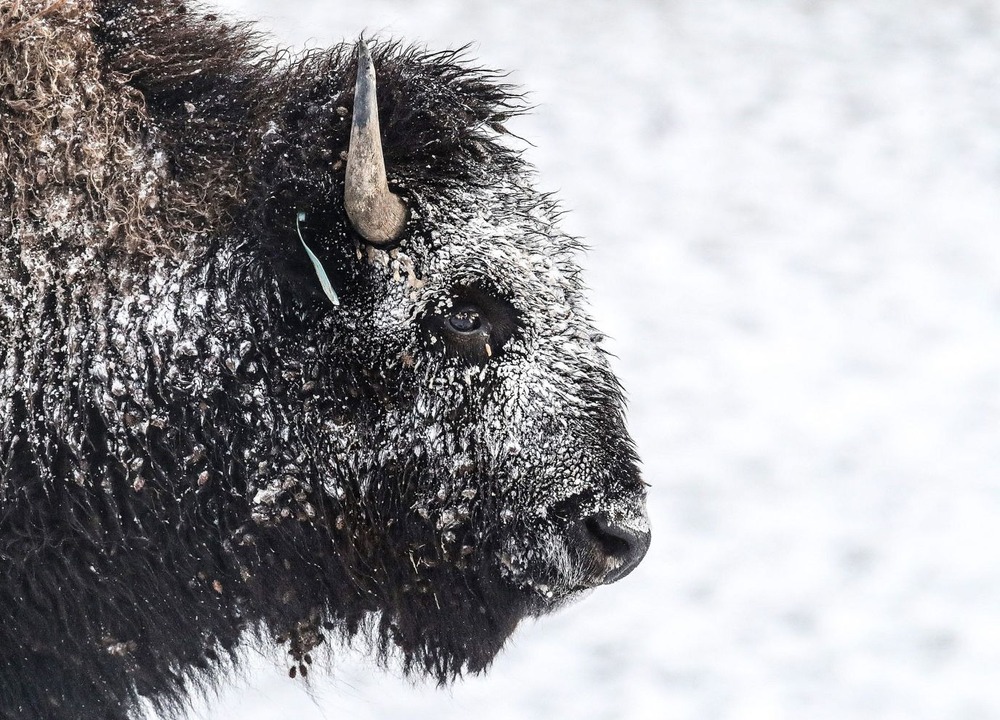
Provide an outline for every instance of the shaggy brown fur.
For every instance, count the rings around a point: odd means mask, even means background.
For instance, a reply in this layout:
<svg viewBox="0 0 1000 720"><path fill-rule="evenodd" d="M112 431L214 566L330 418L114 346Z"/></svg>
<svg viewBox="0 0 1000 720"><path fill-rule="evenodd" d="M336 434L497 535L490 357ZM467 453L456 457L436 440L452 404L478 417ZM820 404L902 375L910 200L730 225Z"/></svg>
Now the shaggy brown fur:
<svg viewBox="0 0 1000 720"><path fill-rule="evenodd" d="M129 83L129 75L106 66L92 32L97 17L91 0L14 0L0 8L0 174L6 206L0 214L0 227L7 238L15 232L24 257L43 263L58 257L62 263L74 256L83 262L113 248L150 255L176 250L188 234L213 224L239 194L239 175L230 167L203 168L200 187L212 187L212 199L197 190L199 183L176 183L165 155L151 153L145 100Z"/></svg>

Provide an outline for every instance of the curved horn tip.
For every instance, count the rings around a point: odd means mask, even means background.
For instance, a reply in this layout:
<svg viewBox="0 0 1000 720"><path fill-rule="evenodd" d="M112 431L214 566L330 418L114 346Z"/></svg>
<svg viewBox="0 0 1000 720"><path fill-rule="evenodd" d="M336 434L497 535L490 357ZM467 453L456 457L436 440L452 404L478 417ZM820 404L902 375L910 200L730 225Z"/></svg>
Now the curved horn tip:
<svg viewBox="0 0 1000 720"><path fill-rule="evenodd" d="M378 113L375 71L367 41L362 36L357 43L357 73L351 133L345 180L345 209L353 226L368 242L378 245L390 244L400 236L408 218L408 210L400 198L389 191L381 143Z"/></svg>

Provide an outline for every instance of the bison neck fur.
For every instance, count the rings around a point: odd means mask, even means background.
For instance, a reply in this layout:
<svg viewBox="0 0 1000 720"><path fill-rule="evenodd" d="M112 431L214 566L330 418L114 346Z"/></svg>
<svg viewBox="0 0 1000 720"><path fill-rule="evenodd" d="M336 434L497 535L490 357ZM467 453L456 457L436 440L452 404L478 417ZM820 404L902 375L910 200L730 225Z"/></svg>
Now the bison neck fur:
<svg viewBox="0 0 1000 720"><path fill-rule="evenodd" d="M634 452L623 425L620 393L583 311L572 240L555 230L557 208L529 185L529 170L505 141L503 126L521 103L492 73L469 67L456 52L431 53L390 43L374 44L382 135L390 181L414 211L397 248L369 248L352 230L341 203L356 66L350 45L295 56L267 48L254 31L179 0L16 0L0 10L0 718L127 718L143 697L163 712L180 709L186 692L218 677L247 637L286 643L294 668L306 668L324 639L368 638L378 654L443 681L486 667L522 617L543 612L598 581L611 553L573 546L584 517L620 517L644 529ZM433 319L460 302L492 311L506 347L442 351ZM307 240L328 271L343 304L332 308L301 245ZM559 370L551 377L520 358L542 359ZM528 295L559 316L526 310Z"/></svg>

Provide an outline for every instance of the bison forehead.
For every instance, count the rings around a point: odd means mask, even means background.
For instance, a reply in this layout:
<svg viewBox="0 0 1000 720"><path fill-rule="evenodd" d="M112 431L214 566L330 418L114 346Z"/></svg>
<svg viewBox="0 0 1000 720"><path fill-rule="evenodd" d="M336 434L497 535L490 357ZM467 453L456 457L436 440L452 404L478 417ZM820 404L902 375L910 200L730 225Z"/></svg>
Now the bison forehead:
<svg viewBox="0 0 1000 720"><path fill-rule="evenodd" d="M369 251L371 264L382 267L385 283L384 310L390 321L404 322L413 318L417 309L438 303L457 287L478 285L514 304L523 324L532 330L560 334L572 331L575 325L590 323L580 309L584 299L575 255L580 243L561 231L554 222L559 210L546 198L531 189L507 180L492 188L461 188L436 197L415 199L413 231L394 252Z"/></svg>

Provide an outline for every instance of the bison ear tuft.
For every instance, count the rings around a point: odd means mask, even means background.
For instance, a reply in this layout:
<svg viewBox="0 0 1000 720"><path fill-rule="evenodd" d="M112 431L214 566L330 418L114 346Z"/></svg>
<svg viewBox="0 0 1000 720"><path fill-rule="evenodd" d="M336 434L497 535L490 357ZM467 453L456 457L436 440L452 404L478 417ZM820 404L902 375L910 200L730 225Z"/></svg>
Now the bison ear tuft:
<svg viewBox="0 0 1000 720"><path fill-rule="evenodd" d="M356 260L357 244L351 237L342 211L322 203L292 202L277 194L265 209L258 236L261 270L276 280L282 300L323 312L341 308L367 285L366 267Z"/></svg>
<svg viewBox="0 0 1000 720"><path fill-rule="evenodd" d="M306 220L306 213L300 210L296 216L296 231L300 241L316 273L317 277L324 292L327 297L334 306L340 306L340 301L336 291L333 287L328 275L321 261L309 246L303 237L301 227L301 223Z"/></svg>

